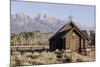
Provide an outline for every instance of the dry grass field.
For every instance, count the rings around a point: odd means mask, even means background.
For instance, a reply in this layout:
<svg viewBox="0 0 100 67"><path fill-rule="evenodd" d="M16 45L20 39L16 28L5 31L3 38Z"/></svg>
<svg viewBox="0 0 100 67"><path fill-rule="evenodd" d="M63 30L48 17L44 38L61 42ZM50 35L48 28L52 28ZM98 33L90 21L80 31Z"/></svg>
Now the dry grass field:
<svg viewBox="0 0 100 67"><path fill-rule="evenodd" d="M58 54L55 52L49 52L45 51L41 52L22 52L24 53L20 52L16 51L17 52L11 52L11 67L20 66L35 65L50 64L65 63L69 63L82 62L86 62L95 61L95 52L93 51L90 52L90 56L82 55L79 54L75 52L69 53L64 52L59 54Z"/></svg>

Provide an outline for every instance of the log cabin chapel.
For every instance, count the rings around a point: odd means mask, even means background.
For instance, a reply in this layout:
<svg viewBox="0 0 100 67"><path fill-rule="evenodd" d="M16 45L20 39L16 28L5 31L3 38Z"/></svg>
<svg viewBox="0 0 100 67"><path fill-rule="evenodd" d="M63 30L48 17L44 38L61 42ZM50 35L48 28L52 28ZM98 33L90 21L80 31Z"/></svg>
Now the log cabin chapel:
<svg viewBox="0 0 100 67"><path fill-rule="evenodd" d="M83 53L84 51L85 50L89 48L90 41L89 37L87 33L87 31L83 30L82 30L77 26L76 25L72 20L70 16L70 21L61 28L49 39L49 43L50 51L54 51L58 49L59 50L67 50L74 51L79 53Z"/></svg>

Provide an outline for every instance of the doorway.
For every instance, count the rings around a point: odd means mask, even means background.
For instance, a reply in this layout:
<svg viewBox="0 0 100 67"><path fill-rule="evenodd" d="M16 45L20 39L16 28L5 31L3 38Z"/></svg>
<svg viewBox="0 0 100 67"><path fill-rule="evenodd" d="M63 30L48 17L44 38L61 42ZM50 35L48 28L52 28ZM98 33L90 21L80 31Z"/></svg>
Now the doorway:
<svg viewBox="0 0 100 67"><path fill-rule="evenodd" d="M63 38L63 49L66 49L66 38Z"/></svg>

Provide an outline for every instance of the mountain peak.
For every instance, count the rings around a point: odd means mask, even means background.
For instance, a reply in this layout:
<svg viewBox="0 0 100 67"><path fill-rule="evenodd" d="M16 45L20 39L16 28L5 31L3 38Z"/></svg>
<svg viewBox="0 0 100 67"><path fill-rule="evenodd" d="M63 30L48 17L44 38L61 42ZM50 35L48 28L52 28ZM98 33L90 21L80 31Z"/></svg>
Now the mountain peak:
<svg viewBox="0 0 100 67"><path fill-rule="evenodd" d="M37 15L36 19L43 20L47 18L48 18L48 14L46 10L45 10L41 12Z"/></svg>
<svg viewBox="0 0 100 67"><path fill-rule="evenodd" d="M28 15L28 14L24 12L20 12L16 14L16 16L21 17L29 16Z"/></svg>

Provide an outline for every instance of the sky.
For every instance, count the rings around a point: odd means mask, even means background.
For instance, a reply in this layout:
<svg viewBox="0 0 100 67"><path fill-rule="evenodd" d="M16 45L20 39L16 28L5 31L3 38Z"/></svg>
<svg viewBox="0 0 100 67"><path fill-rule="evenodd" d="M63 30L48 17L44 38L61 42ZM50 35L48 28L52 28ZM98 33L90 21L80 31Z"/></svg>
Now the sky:
<svg viewBox="0 0 100 67"><path fill-rule="evenodd" d="M67 4L60 4L50 3L36 2L32 1L34 2L17 1L11 1L11 14L16 14L22 12L23 12L27 14L32 17L33 17L37 16L40 12L45 11L47 11L48 15L51 16L57 17L58 19L63 20L68 20L68 18L71 14L74 18L72 19L76 21L75 22L82 24L86 26L87 26L87 25L91 27L91 26L95 26L95 6L91 5L81 5Z"/></svg>

